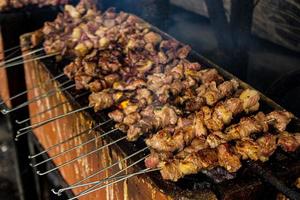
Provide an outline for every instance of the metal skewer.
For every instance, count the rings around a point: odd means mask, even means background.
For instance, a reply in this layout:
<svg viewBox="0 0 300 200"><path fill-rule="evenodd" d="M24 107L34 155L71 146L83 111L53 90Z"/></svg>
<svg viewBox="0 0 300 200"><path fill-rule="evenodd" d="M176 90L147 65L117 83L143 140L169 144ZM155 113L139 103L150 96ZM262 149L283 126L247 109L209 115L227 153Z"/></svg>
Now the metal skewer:
<svg viewBox="0 0 300 200"><path fill-rule="evenodd" d="M56 108L66 104L70 102L67 100L62 102L61 102L44 110L40 112L36 113L33 115L25 119L21 120L16 120L14 121L18 124L22 124L27 122L31 120L29 119L32 119L41 115ZM83 92L83 93L74 97L74 99L76 99L86 95L90 93L91 92L86 91L88 92Z"/></svg>
<svg viewBox="0 0 300 200"><path fill-rule="evenodd" d="M39 116L42 115L42 114L52 110L63 105L67 104L70 101L65 100L67 101L64 101L49 108L35 114L25 119L21 120L16 120L14 121L18 124L22 124L30 121L30 120Z"/></svg>
<svg viewBox="0 0 300 200"><path fill-rule="evenodd" d="M142 170L138 172L127 175L125 175L117 177L110 178L107 180L105 181L109 181L113 179L118 179L115 181L113 181L109 183L92 190L88 191L87 191L76 196L69 199L67 200L72 200L82 196L84 196L88 194L99 190L114 184L130 178L138 175L147 173L159 170L160 169L151 169L147 168L147 169Z"/></svg>
<svg viewBox="0 0 300 200"><path fill-rule="evenodd" d="M40 175L45 175L56 170L69 164L72 163L77 160L90 155L99 151L103 149L120 141L126 138L126 136L123 137L118 139L110 143L100 147L100 148L93 150L85 154L81 155L80 156L63 163L51 169L44 172L37 171L37 174ZM114 131L118 130L116 129L112 130ZM81 146L83 145L78 145Z"/></svg>
<svg viewBox="0 0 300 200"><path fill-rule="evenodd" d="M93 185L93 186L82 192L80 194L87 192L92 191L92 189L96 187L102 183L105 182L116 179L119 177L126 177L130 176L128 175L115 176L122 172L127 170L129 168L135 165L145 159L146 156L142 158L123 169L119 171L113 175L98 181L95 181L82 184L74 186L70 186L66 188L60 190L66 191L68 190L86 186ZM58 195L61 193L57 192Z"/></svg>
<svg viewBox="0 0 300 200"><path fill-rule="evenodd" d="M160 169L156 169L158 168L152 169L148 168L131 174L122 175L114 177L106 178L105 181L118 180L119 180L112 183L113 184L118 182L129 178L137 175L142 174L159 170ZM87 186L99 183L101 181L94 181L92 182L91 182L75 186L72 186L61 189L57 191L55 191L55 189L50 190L55 194L59 196L65 191ZM110 184L105 185L108 186L112 184ZM123 180L120 180L121 179Z"/></svg>
<svg viewBox="0 0 300 200"><path fill-rule="evenodd" d="M86 110L93 107L94 106L86 106L81 108L80 108L76 110L71 111L67 113L54 117L41 122L38 122L29 126L22 128L17 131L17 134L15 140L19 139L17 138L19 137L32 131L29 129L34 129L42 126L49 123L62 118L76 113L79 112ZM23 131L25 132L22 132Z"/></svg>
<svg viewBox="0 0 300 200"><path fill-rule="evenodd" d="M14 50L13 52L6 56L5 57L4 59L1 59L1 61L5 61L3 60L6 59L10 58L14 55L19 51L21 50L19 49Z"/></svg>
<svg viewBox="0 0 300 200"><path fill-rule="evenodd" d="M30 59L25 59L27 60L11 63L10 63L2 67L0 67L1 68L7 69L8 68L19 65L29 62L39 60L50 57L60 54L58 53L54 53L52 54L46 55L38 57L37 57Z"/></svg>
<svg viewBox="0 0 300 200"><path fill-rule="evenodd" d="M46 153L55 148L72 140L84 134L88 134L92 131L102 126L103 125L112 121L111 119L110 119L106 121L94 126L95 127L90 128L79 133L78 134L71 137L56 144L36 154L28 156L29 159L32 159L38 156Z"/></svg>
<svg viewBox="0 0 300 200"><path fill-rule="evenodd" d="M62 92L64 91L72 88L75 87L75 84L73 84L64 88L60 88L61 87L73 81L71 80L69 80L63 83L58 86L59 88L54 88L48 91L48 92L41 95L35 97L19 105L14 108L7 110L3 110L2 112L3 114L7 114L13 112L22 108L29 105L30 104L47 97L56 94L58 92Z"/></svg>
<svg viewBox="0 0 300 200"><path fill-rule="evenodd" d="M52 190L52 192L58 195L59 195L63 192L67 190L68 190L79 187L83 186L85 184L79 184L81 183L88 179L97 175L104 171L117 165L124 161L130 159L128 158L134 157L134 156L139 154L148 149L148 147L146 147L142 149L124 158L123 159L113 163L113 164L110 165L97 171L94 173L75 183L66 188L59 189L57 192L54 190ZM87 183L86 185L91 185L91 183ZM100 181L96 181L97 184Z"/></svg>
<svg viewBox="0 0 300 200"><path fill-rule="evenodd" d="M147 155L123 169L119 171L113 175L107 178L101 180L96 183L94 183L94 186L93 186L77 195L77 196L70 198L69 200L77 199L77 198L88 194L96 191L113 184L117 182L113 182L106 184L105 184L97 188L96 187L100 185L104 182L106 182L116 178L116 175L120 174L122 172L144 160L148 155ZM118 179L119 181L127 179L135 175L131 174L129 175L124 175L125 177ZM145 169L146 171L150 169ZM79 187L79 185L75 186L78 187ZM145 170L140 171L141 172Z"/></svg>
<svg viewBox="0 0 300 200"><path fill-rule="evenodd" d="M33 165L32 163L31 165L32 167L36 167L47 162L51 161L56 158L67 153L77 149L85 145L97 140L98 139L99 139L111 133L112 132L108 132L104 134L102 134L91 139L83 143L81 143L81 144L70 148L53 156L51 156L51 157L40 162ZM123 137L121 138L123 139L127 138L125 137L127 136Z"/></svg>
<svg viewBox="0 0 300 200"><path fill-rule="evenodd" d="M21 59L25 56L28 56L34 54L43 50L44 50L44 48L40 48L35 50L34 50L28 53L26 53L22 55L20 55L11 59L1 62L0 63L0 69L3 65L4 66L9 63L16 60Z"/></svg>
<svg viewBox="0 0 300 200"><path fill-rule="evenodd" d="M3 62L5 62L5 59L7 59L11 57L13 56L11 55L13 55L17 52L21 50L19 47L20 47L20 45L16 45L18 46L15 46L11 48L7 49L2 52L0 52L1 55L2 53L3 57L0 61ZM9 51L13 51L13 52L6 56L5 57L5 53L11 52Z"/></svg>
<svg viewBox="0 0 300 200"><path fill-rule="evenodd" d="M99 185L104 182L114 177L115 177L123 172L124 172L131 167L135 165L144 160L145 160L146 156L147 157L149 156L148 155L144 156L131 164L124 168L125 169L120 170L114 174L106 178L99 181L93 186L86 190L91 190Z"/></svg>
<svg viewBox="0 0 300 200"><path fill-rule="evenodd" d="M6 53L13 50L17 49L21 46L19 45L12 47L3 51L4 52L0 52L2 54Z"/></svg>
<svg viewBox="0 0 300 200"><path fill-rule="evenodd" d="M17 64L21 62L22 63L26 60L28 59L23 59L25 58L18 60L4 64L6 65L2 67L5 68L5 66L9 65L13 65ZM41 53L39 54L32 55L32 58L36 58L41 56L45 56L47 54Z"/></svg>
<svg viewBox="0 0 300 200"><path fill-rule="evenodd" d="M30 91L36 88L38 88L48 84L53 81L58 79L63 76L64 76L64 73L60 74L59 75L52 78L43 83L34 85L34 86L16 95L5 100L0 102L0 106L1 105L16 98L28 93Z"/></svg>

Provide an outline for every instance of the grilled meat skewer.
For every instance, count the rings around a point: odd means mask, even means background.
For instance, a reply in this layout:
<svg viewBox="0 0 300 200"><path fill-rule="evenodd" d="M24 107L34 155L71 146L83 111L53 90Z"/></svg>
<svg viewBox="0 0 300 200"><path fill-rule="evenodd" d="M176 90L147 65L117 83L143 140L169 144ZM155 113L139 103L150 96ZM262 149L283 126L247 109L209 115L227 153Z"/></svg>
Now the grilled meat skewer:
<svg viewBox="0 0 300 200"><path fill-rule="evenodd" d="M273 137L263 137L257 140L261 147L264 147L260 151L262 155L251 154L251 152L258 151L258 147L252 146L249 137L254 133L263 132L267 133L269 129L269 125L275 127L280 133L279 138L277 142L285 151L294 151L298 148L299 136L295 137L287 132L283 132L277 127L285 127L290 121L293 116L289 112L283 111L273 111L266 116L261 112L252 117L242 118L238 124L232 125L225 129L225 134L219 131L211 133L206 137L198 137L193 139L190 144L183 149L182 145L178 139L176 143L174 142L171 144L178 144L182 149L176 148L181 151L175 155L178 158L184 158L192 153L200 151L204 149L213 149L218 147L223 144L228 144L228 141L234 140L238 140L236 144L236 151L245 158L249 158L253 160L257 160L266 161L268 158L268 152L272 152L272 148L269 148L269 144L273 144L274 142ZM147 167L155 167L166 160L173 157L172 151L158 151L158 149L153 149L152 147L152 152L149 157L145 161ZM269 118L274 118L274 116L282 118L285 118L285 120L278 121L274 124L274 120L268 121ZM224 167L229 171L235 167ZM171 141L171 138L166 139L166 137L164 141ZM245 146L251 147L248 152ZM164 147L159 150L170 150ZM163 145L168 145L166 144L160 144ZM184 139L188 138L186 136Z"/></svg>
<svg viewBox="0 0 300 200"><path fill-rule="evenodd" d="M172 40L164 41L160 35L150 30L150 25L139 18L124 12L116 13L113 9L109 9L102 14L92 9L79 7L66 6L64 13L59 15L55 21L46 23L43 29L45 39L44 46L46 53L55 53L59 52L63 55L75 55L82 58L87 55L95 49L100 50L111 49L111 46L121 46L124 54L124 60L130 67L134 66L138 66L137 70L141 73L154 65L153 70L160 71L163 65L175 61L175 59L184 59L190 50L190 46L182 46L178 41Z"/></svg>
<svg viewBox="0 0 300 200"><path fill-rule="evenodd" d="M122 92L131 91L133 92L138 89L143 87L147 89L151 94L146 98L149 98L149 96L154 94L161 103L167 103L168 97L162 97L160 96L165 95L170 96L165 93L172 93L173 96L178 94L178 90L174 91L174 86L173 88L169 87L164 87L161 85L165 90L159 90L157 91L153 88L155 84L162 84L165 86L172 86L172 83L177 82L184 85L185 80L190 79L191 75L184 73L185 69L189 68L182 68L178 65L172 69L164 75L163 73L156 73L148 77L144 80L139 78L135 78L131 80L126 83L115 82L111 90L111 93L116 92ZM198 68L188 70L197 74L197 78L201 80L202 77L207 79L207 75L211 76L212 72L217 79L221 79L216 70L212 69L206 70L202 70L198 71L200 67L196 67ZM160 83L156 81L152 85L153 80L152 76L165 76L169 77L170 81ZM97 101L97 98L92 98L99 95L96 93L92 93L90 98ZM197 84L194 80L193 84L186 84L186 87L191 87ZM90 101L90 105L99 105L99 102ZM97 106L96 111L102 110L101 106ZM181 72L177 72L177 68L181 68ZM111 106L113 106L115 102L111 102ZM184 65L187 67L190 65Z"/></svg>
<svg viewBox="0 0 300 200"><path fill-rule="evenodd" d="M293 149L288 150L290 151L295 150L300 147L300 133L291 134L286 132L276 135L267 133L262 136L256 140L249 138L239 141L235 145L231 146L227 144L222 144L215 148L209 148L194 152L184 157L176 157L168 162L160 164L162 177L166 180L176 181L186 175L198 173L200 171L206 169L211 169L217 166L221 166L230 172L236 172L241 166L240 159L244 160L249 159L256 161L257 160L266 161L275 151L278 146L282 147L284 149L289 149L285 147L293 144ZM288 137L288 141L282 142L281 143L283 136L286 140Z"/></svg>
<svg viewBox="0 0 300 200"><path fill-rule="evenodd" d="M116 95L122 93L130 93L135 94L136 92L138 96L138 90L147 85L145 81L143 79L135 78L126 83L114 82L112 88L108 89L109 90L99 92L97 93L92 93L89 98L90 101L90 105L94 106L94 108L96 112L103 109L110 107L114 105L116 106L120 104L120 102L114 102L113 99L114 101L113 95ZM149 90L147 97L149 102L150 99L149 99L152 95ZM101 97L102 96L107 96L107 101L97 97ZM130 101L126 100L121 104L122 107L122 104L128 104L129 102ZM110 91L109 93L106 91Z"/></svg>
<svg viewBox="0 0 300 200"><path fill-rule="evenodd" d="M166 116L170 116L168 118L162 117L160 116L164 113L163 109L162 112L155 112L155 107L151 105L143 109L139 112L141 117L133 123L127 123L126 119L127 119L125 114L122 124L123 125L127 125L125 126L129 127L127 131L128 138L129 140L133 140L137 139L137 137L143 134L147 133L151 130L158 130L158 126L160 128L159 129L168 127L170 125L176 125L178 120L183 116L182 114L175 117L176 112L166 112ZM199 104L199 108L201 105L205 105L205 100L201 98L201 93L198 97L198 99L202 99L201 101L195 102ZM166 119L169 119L173 119L174 123L168 124L170 123L166 123ZM160 121L165 121L165 123L161 123L160 126L154 125L160 123ZM236 89L235 87L232 87L231 90L232 91ZM217 98L222 98L225 97L221 95ZM181 113L185 111L187 111L183 109ZM230 92L226 94L229 96ZM171 101L170 104L174 104ZM173 113L173 115L169 114ZM153 110L152 112L150 111Z"/></svg>
<svg viewBox="0 0 300 200"><path fill-rule="evenodd" d="M100 25L99 20L100 22L107 12L102 15L96 8L95 4L87 1L80 1L80 3L75 7L71 5L65 5L63 13L59 13L56 19L52 22L45 22L45 23L41 31L43 33L44 43L43 42L44 49L47 54L58 53L58 51L62 55L72 56L76 55L76 48L78 41L88 41L86 36L79 40L79 36L84 34L78 34L80 29L77 27L82 27L82 29L87 30L84 32L92 32L90 31L93 27L97 27ZM35 46L39 44L32 41Z"/></svg>
<svg viewBox="0 0 300 200"><path fill-rule="evenodd" d="M120 107L108 115L117 122L122 123L126 126L131 125L137 122L137 120L141 118L141 116L148 117L148 124L150 127L148 131L154 127L158 128L162 126L164 127L170 125L166 117L162 117L167 115L176 117L172 121L178 122L177 121L176 109L166 106L168 105L163 106L164 102L158 102L154 103L154 99L158 100L157 96L159 95L148 89L147 90L148 84L147 84L141 80L139 82L130 84L126 86L123 85L121 89L116 88L115 90L111 89L102 91L97 93L94 93L89 97L90 105L94 106L95 111L101 110L110 107L114 105ZM206 74L210 76L217 72L214 70L204 70L199 72L206 81L213 79L211 78L207 78ZM130 140L134 140L140 135L134 133L132 138L129 133ZM217 77L218 80L220 76L213 75L213 77ZM131 96L127 100L124 96ZM175 76L172 69L170 73L171 73ZM120 103L120 99L125 100ZM155 104L159 104L159 106L154 106ZM125 130L122 128L118 125L120 129ZM127 88L127 89L123 91L123 88ZM138 88L140 87L147 87L145 88ZM156 119L152 118L156 116ZM116 84L115 82L114 88ZM138 113L136 112L141 111Z"/></svg>
<svg viewBox="0 0 300 200"><path fill-rule="evenodd" d="M161 94L159 91L158 95L153 88L152 84L146 84L146 88L151 88L151 90L145 89L137 89L137 95L134 101L127 100L121 104L121 108L110 113L109 116L114 119L114 121L118 122L117 127L126 132L130 141L135 140L142 134L146 133L153 130L157 130L161 128L167 127L169 125L175 125L177 121L178 117L177 115L181 113L175 109L165 104L168 103L174 105L170 100L169 96L165 99L161 100L161 98L157 97ZM230 81L226 81L218 86L222 89L219 94L216 98L222 98L227 95L230 95L233 91L237 89L238 85L234 79ZM203 78L197 77L198 79L207 81L213 78L207 79L206 74L211 75L212 70L198 71L204 73L201 73ZM204 92L204 96L206 91L208 94L212 89L208 87L206 90L203 84L201 87ZM171 95L173 96L177 95L180 96L179 90L177 90ZM205 98L200 102L196 103L203 105ZM198 93L200 100L202 93ZM191 87L194 85L188 85L185 87ZM172 85L172 83L169 83L168 86ZM213 76L218 78L219 76ZM174 89L171 86L170 89ZM224 89L227 92L223 92ZM228 87L223 87L226 85ZM153 101L156 99L158 101ZM160 84L159 82L156 84ZM173 92L169 90L169 92Z"/></svg>
<svg viewBox="0 0 300 200"><path fill-rule="evenodd" d="M261 112L260 112L254 116L242 118L239 123L230 126L225 129L224 134L220 131L210 133L206 136L195 137L191 136L191 132L183 132L187 129L178 132L179 137L175 133L173 138L167 135L157 135L161 138L156 137L154 141L147 141L146 143L152 150L151 155L146 159L146 163L150 166L155 167L160 162L157 159L157 152L161 153L165 155L172 155L174 151L181 151L176 156L184 157L192 152L196 152L203 149L210 148L215 148L222 144L226 143L233 140L242 140L251 136L251 134L261 132L267 132L269 129L269 124L275 128L279 126L279 123L275 124L274 125L274 121L269 121L268 118L276 116L280 116L286 118L285 121L280 121L280 125L285 127L290 121L292 117L291 113L284 111L273 111L266 116ZM289 142L284 141L283 133L279 143L279 144L284 143L283 148L288 148L287 151L294 150L294 141L291 141L291 139L287 134L286 141L290 141L292 147L288 147ZM281 129L276 129L281 132Z"/></svg>
<svg viewBox="0 0 300 200"><path fill-rule="evenodd" d="M200 111L193 114L186 118L181 118L176 128L172 128L168 127L159 131L155 134L146 139L146 143L149 147L158 151L171 151L171 152L179 150L190 144L194 138L200 138L205 137L210 145L214 145L215 140L220 141L224 141L224 134L220 133L224 126L230 123L234 116L242 112L246 112L250 110L254 111L258 109L259 102L259 96L257 92L253 90L246 89L240 94L239 98L230 98L225 101L218 104L213 108L210 108L206 106L203 106ZM213 132L213 135L208 133ZM245 96L247 97L245 100Z"/></svg>

